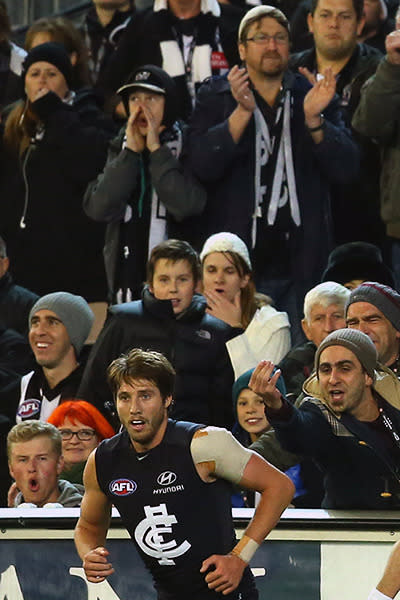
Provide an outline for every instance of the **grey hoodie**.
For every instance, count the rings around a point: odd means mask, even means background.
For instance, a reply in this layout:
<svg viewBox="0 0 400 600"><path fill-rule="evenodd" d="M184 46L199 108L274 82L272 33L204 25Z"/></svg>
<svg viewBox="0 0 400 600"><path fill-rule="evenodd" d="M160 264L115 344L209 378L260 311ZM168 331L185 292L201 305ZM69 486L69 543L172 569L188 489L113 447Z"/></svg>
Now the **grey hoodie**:
<svg viewBox="0 0 400 600"><path fill-rule="evenodd" d="M77 484L73 484L66 480L60 479L58 485L60 493L56 501L58 503L67 508L78 507L80 506L84 492L84 488L83 485ZM21 504L25 502L23 496L21 492L19 492L16 497L14 502L14 506L17 507Z"/></svg>

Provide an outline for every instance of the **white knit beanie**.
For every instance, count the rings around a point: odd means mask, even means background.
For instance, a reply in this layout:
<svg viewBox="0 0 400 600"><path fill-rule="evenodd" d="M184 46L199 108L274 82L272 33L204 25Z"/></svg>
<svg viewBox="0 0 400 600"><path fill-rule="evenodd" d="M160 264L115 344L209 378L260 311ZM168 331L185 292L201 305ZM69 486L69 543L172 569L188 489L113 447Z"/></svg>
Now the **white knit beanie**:
<svg viewBox="0 0 400 600"><path fill-rule="evenodd" d="M240 255L250 270L252 270L252 267L248 249L245 243L237 235L230 232L220 232L209 237L204 244L200 254L200 259L202 263L206 257L206 256L214 252L231 252Z"/></svg>

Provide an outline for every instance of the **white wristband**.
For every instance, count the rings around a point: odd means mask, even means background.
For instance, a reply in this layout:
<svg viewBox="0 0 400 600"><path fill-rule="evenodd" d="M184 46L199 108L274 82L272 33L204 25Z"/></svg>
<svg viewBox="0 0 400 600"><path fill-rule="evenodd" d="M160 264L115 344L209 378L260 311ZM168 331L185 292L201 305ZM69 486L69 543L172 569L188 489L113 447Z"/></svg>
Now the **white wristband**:
<svg viewBox="0 0 400 600"><path fill-rule="evenodd" d="M231 553L241 558L244 562L249 563L259 546L259 544L251 538L245 535L243 536L236 546L232 549Z"/></svg>
<svg viewBox="0 0 400 600"><path fill-rule="evenodd" d="M369 595L367 600L392 600L392 598L382 593L375 588L375 589L371 591Z"/></svg>

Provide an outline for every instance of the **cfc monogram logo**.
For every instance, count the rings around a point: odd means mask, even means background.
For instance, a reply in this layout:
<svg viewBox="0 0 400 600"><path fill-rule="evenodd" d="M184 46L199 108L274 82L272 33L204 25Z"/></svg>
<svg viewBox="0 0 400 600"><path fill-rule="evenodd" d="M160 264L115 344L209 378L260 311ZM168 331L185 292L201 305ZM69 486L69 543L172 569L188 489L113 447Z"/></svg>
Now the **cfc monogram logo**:
<svg viewBox="0 0 400 600"><path fill-rule="evenodd" d="M156 558L160 565L174 565L175 563L173 559L182 555L190 549L191 545L187 540L178 545L176 541L172 537L172 525L178 523L175 515L168 515L166 504L161 504L158 506L145 506L144 510L146 517L137 526L134 533L136 541L141 549L149 556Z"/></svg>

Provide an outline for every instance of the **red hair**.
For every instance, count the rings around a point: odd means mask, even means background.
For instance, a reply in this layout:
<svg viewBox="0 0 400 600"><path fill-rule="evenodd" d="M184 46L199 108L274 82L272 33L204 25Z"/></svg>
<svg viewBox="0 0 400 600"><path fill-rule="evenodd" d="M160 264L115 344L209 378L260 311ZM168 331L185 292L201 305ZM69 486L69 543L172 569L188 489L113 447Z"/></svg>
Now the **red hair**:
<svg viewBox="0 0 400 600"><path fill-rule="evenodd" d="M57 427L61 427L67 417L75 425L77 421L95 430L100 442L103 439L109 438L115 435L115 431L102 414L91 404L82 400L69 400L61 403L53 412L47 420L50 423Z"/></svg>

